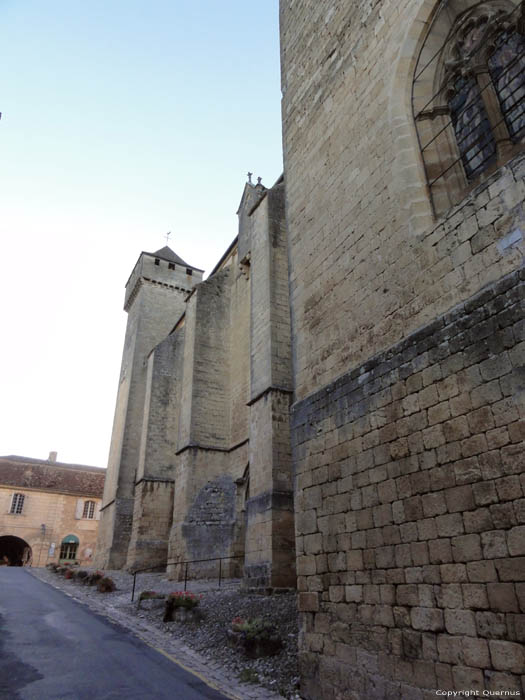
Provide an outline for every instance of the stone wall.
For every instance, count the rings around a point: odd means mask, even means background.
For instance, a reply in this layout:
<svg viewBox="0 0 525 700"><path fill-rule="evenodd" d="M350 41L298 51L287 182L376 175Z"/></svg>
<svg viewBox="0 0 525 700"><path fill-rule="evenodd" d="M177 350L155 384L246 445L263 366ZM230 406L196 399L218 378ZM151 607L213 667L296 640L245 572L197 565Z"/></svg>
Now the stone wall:
<svg viewBox="0 0 525 700"><path fill-rule="evenodd" d="M184 321L185 335L183 359L179 436L175 469L175 488L173 518L168 557L170 576L183 576L184 568L177 562L218 557L236 557L223 564L223 574L239 575L244 555L244 582L247 587L261 589L295 586L295 569L291 454L289 440L289 408L292 390L291 376L287 249L283 186L281 181L268 191L263 185L246 185L239 210L239 234L208 279L197 288L188 301ZM217 575L218 561L189 566L189 576Z"/></svg>
<svg viewBox="0 0 525 700"><path fill-rule="evenodd" d="M172 523L176 456L181 387L182 382L181 371L184 342L184 326L171 334L151 352L148 361L145 398L139 460L134 493L133 520L126 567L132 569L166 565L169 535Z"/></svg>
<svg viewBox="0 0 525 700"><path fill-rule="evenodd" d="M283 92L283 136L290 262L290 283L296 391L299 400L398 340L516 267L522 255L518 250L503 256L496 244L523 222L523 163L501 171L499 179L480 196L478 203L457 208L457 217L448 219L447 228L435 228L412 116L411 95L413 72L424 33L437 3L420 0L393 0L348 2L303 0L281 3L282 88ZM477 247L470 250L468 242L478 231Z"/></svg>
<svg viewBox="0 0 525 700"><path fill-rule="evenodd" d="M329 2L281 2L283 129L295 394L292 425L296 479L296 524L302 633L300 643L305 697L311 699L434 698L436 689L514 689L525 669L521 648L523 556L522 480L523 462L523 290L518 277L523 274L525 158L519 154L490 176L471 183L467 196L439 220L434 218L414 124L411 91L419 52L438 3L425 0ZM467 1L449 3L452 17L474 4Z"/></svg>
<svg viewBox="0 0 525 700"><path fill-rule="evenodd" d="M494 173L470 183L468 194L439 220L434 218L414 124L412 89L418 54L439 3L421 0L294 1L281 3L283 130L295 395L291 430L296 474L296 521L303 691L308 700L360 700L364 698L432 698L436 690L515 689L525 671L522 643L523 581L523 418L524 404L523 287L525 157L519 154ZM467 0L448 4L452 18L475 3Z"/></svg>
<svg viewBox="0 0 525 700"><path fill-rule="evenodd" d="M104 494L97 555L97 566L119 568L125 565L133 527L134 490L141 459L141 446L148 379L148 358L153 348L168 335L185 309L185 298L193 286L202 278L202 272L193 268L191 276L186 273L186 266L160 259L153 253L142 253L126 285L125 310L129 313L125 339Z"/></svg>
<svg viewBox="0 0 525 700"><path fill-rule="evenodd" d="M518 690L525 670L525 617L525 485L523 466L525 430L525 325L523 309L525 271L524 267L499 281L295 406L293 412L293 435L297 472L297 530L299 606L302 618L302 670L307 698L434 698L436 689Z"/></svg>

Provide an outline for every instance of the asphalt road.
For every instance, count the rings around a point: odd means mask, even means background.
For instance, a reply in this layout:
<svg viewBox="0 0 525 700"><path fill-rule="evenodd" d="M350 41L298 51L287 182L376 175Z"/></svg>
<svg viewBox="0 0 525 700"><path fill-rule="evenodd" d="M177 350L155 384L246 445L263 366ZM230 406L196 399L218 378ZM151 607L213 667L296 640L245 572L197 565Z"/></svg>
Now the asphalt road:
<svg viewBox="0 0 525 700"><path fill-rule="evenodd" d="M10 700L179 700L226 700L225 696L207 686L204 682L146 644L126 630L91 611L59 591L34 578L26 569L13 567L0 567L0 698Z"/></svg>

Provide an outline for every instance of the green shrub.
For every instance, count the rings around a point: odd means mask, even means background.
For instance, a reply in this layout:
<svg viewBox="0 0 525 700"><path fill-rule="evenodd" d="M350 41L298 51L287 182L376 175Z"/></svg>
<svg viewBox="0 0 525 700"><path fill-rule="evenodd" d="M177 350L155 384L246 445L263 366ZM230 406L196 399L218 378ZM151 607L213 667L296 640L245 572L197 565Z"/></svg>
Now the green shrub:
<svg viewBox="0 0 525 700"><path fill-rule="evenodd" d="M165 597L164 594L158 593L154 591L142 591L139 597L139 601L151 599L162 599Z"/></svg>
<svg viewBox="0 0 525 700"><path fill-rule="evenodd" d="M237 617L232 620L231 626L233 631L242 633L247 639L271 639L277 637L277 631L275 626L270 622L261 618L247 618L245 619Z"/></svg>

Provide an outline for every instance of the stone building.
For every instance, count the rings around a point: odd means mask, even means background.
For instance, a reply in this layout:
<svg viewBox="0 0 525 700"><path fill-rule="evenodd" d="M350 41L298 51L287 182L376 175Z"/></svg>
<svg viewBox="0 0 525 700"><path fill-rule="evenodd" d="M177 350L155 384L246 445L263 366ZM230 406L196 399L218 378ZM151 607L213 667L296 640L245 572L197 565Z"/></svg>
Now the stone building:
<svg viewBox="0 0 525 700"><path fill-rule="evenodd" d="M60 561L77 562L82 565L92 565L95 551L100 508L106 470L101 468L56 462L57 452L51 452L48 461L17 456L0 457L0 564L43 566L47 563Z"/></svg>
<svg viewBox="0 0 525 700"><path fill-rule="evenodd" d="M524 310L525 152L525 19L519 0L281 0L281 42L284 179L270 189L247 183L239 211L239 234L206 282L168 249L141 256L127 288L128 327L99 542L100 564L132 567L166 563L175 577L183 560L243 555L246 585L259 589L293 585L292 506L294 502L302 694L309 700L428 699L441 691L518 692L525 674L525 325Z"/></svg>
<svg viewBox="0 0 525 700"><path fill-rule="evenodd" d="M283 130L295 396L291 422L295 475L297 571L302 632L300 641L302 693L308 700L435 699L437 690L523 691L525 621L525 425L524 214L525 176L524 28L523 4L515 1L427 0L282 0L281 7Z"/></svg>
<svg viewBox="0 0 525 700"><path fill-rule="evenodd" d="M185 263L167 247L154 253L142 253L126 286L127 330L101 522L97 561L100 566L136 568L164 565L175 578L189 560L189 576L213 574L218 570L219 557L223 575L236 575L243 569L246 587L261 589L295 586L294 528L289 420L289 409L292 392L286 232L284 225L284 187L281 179L270 189L247 182L239 208L239 233L205 282L201 271Z"/></svg>

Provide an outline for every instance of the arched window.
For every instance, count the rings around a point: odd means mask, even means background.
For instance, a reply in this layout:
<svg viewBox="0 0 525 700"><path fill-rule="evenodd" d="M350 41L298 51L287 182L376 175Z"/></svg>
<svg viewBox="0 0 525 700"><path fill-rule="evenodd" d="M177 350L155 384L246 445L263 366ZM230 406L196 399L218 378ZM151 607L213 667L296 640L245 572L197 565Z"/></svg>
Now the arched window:
<svg viewBox="0 0 525 700"><path fill-rule="evenodd" d="M79 539L74 535L69 534L63 539L61 543L60 556L60 560L64 560L69 561L76 559L79 543Z"/></svg>
<svg viewBox="0 0 525 700"><path fill-rule="evenodd" d="M15 493L12 497L10 509L10 514L21 514L23 510L25 498L25 495L20 493Z"/></svg>
<svg viewBox="0 0 525 700"><path fill-rule="evenodd" d="M442 214L459 201L481 180L524 148L525 126L525 32L524 4L516 0L488 0L476 3L471 0L442 0L435 12L417 61L413 85L413 105L415 121L433 206L437 214Z"/></svg>
<svg viewBox="0 0 525 700"><path fill-rule="evenodd" d="M95 502L93 501L85 501L83 511L83 518L92 519L94 518L95 510Z"/></svg>

